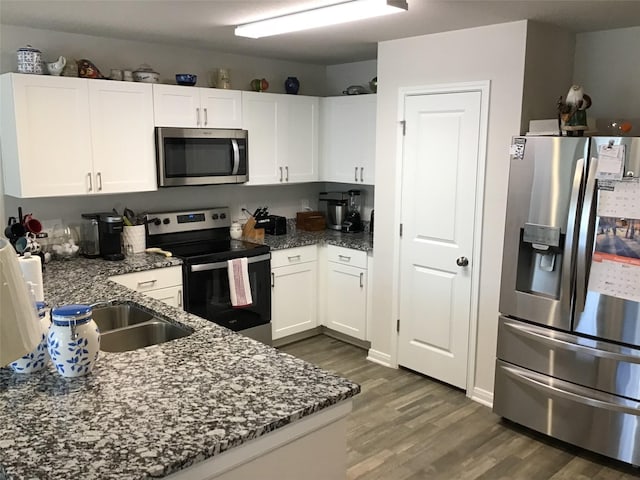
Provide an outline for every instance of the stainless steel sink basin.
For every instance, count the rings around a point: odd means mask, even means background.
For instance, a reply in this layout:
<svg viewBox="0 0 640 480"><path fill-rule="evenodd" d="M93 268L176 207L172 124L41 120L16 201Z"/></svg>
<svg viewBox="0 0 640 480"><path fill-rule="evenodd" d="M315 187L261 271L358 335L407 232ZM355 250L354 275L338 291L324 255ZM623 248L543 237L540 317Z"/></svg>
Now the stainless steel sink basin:
<svg viewBox="0 0 640 480"><path fill-rule="evenodd" d="M160 318L131 304L119 304L93 308L93 318L96 322L101 332L100 343L100 349L109 352L123 352L146 347L185 337L193 333L190 329L172 323Z"/></svg>
<svg viewBox="0 0 640 480"><path fill-rule="evenodd" d="M92 317L98 326L101 333L142 323L150 320L154 318L153 314L143 310L131 304L117 304L113 305L103 306L93 308Z"/></svg>

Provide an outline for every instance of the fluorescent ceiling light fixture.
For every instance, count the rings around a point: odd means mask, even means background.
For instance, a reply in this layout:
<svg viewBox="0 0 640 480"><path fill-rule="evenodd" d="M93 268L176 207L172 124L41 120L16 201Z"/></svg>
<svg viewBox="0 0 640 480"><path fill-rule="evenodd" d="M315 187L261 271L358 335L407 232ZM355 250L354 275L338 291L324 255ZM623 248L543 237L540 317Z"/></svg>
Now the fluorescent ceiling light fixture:
<svg viewBox="0 0 640 480"><path fill-rule="evenodd" d="M351 0L327 6L253 22L238 26L235 30L235 35L252 38L258 38L311 29L330 25L334 25L358 20L407 11L408 7L406 0Z"/></svg>

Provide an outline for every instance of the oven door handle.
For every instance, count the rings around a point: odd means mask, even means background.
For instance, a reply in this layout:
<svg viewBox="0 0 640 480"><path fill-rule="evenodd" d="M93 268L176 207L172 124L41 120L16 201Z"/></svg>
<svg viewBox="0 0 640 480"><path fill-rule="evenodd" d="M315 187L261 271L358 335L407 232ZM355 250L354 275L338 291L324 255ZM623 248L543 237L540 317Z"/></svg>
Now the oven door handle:
<svg viewBox="0 0 640 480"><path fill-rule="evenodd" d="M233 175L237 175L238 173L240 161L240 156L238 143L236 139L232 139L231 142L233 153L233 166L231 174Z"/></svg>
<svg viewBox="0 0 640 480"><path fill-rule="evenodd" d="M219 269L226 269L228 265L227 261L222 261L220 262L210 263L190 265L189 268L190 272L198 272L214 270ZM266 254L247 258L247 261L249 264L266 261L270 260L272 254L268 253Z"/></svg>

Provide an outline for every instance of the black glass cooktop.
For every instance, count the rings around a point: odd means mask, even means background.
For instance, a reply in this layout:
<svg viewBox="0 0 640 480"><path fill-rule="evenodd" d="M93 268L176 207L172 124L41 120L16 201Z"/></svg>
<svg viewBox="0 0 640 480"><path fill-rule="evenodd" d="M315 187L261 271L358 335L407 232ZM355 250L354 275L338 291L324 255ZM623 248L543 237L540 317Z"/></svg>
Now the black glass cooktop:
<svg viewBox="0 0 640 480"><path fill-rule="evenodd" d="M269 252L269 247L240 240L227 239L221 240L210 240L170 245L166 245L162 248L169 251L175 256L190 261L209 261L224 260L234 258L256 256Z"/></svg>

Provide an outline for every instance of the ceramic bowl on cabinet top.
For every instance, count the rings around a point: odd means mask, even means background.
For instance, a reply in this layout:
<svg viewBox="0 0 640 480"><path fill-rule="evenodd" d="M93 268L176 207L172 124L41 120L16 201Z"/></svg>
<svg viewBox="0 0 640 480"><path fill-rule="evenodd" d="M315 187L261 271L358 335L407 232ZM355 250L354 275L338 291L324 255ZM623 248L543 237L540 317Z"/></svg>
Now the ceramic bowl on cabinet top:
<svg viewBox="0 0 640 480"><path fill-rule="evenodd" d="M196 84L197 80L197 75L193 74L188 74L182 73L184 74L176 74L175 79L176 77L176 83L179 85L189 86L193 86Z"/></svg>
<svg viewBox="0 0 640 480"><path fill-rule="evenodd" d="M137 82L150 83L158 83L160 78L159 73L154 71L149 65L143 63L137 70L132 72L133 80Z"/></svg>

